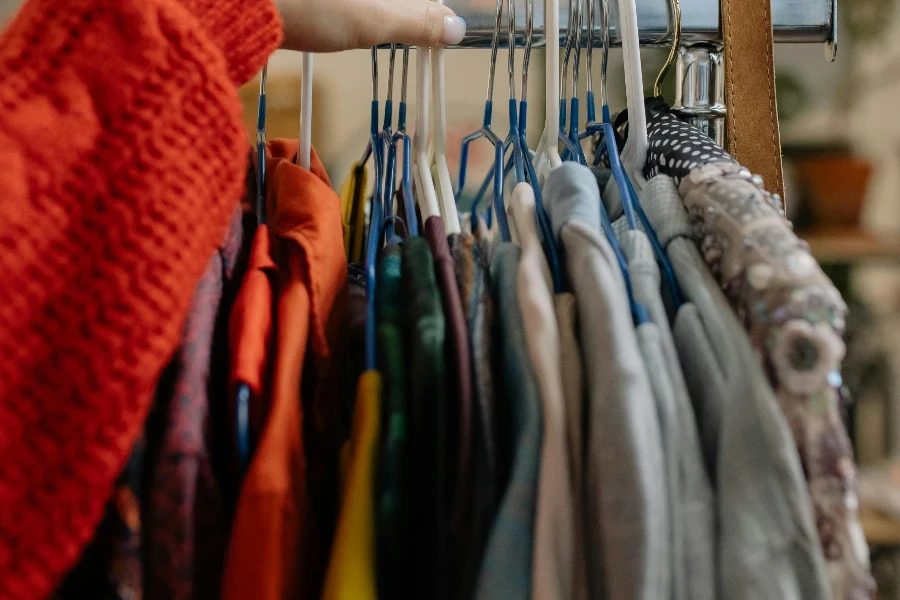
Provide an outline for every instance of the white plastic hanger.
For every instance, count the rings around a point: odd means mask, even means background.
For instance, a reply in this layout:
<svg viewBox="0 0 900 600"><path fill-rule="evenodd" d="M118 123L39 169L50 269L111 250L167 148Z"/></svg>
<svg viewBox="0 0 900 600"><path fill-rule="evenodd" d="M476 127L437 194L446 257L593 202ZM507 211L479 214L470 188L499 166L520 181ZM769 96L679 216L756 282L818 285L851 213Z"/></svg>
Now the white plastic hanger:
<svg viewBox="0 0 900 600"><path fill-rule="evenodd" d="M431 50L431 66L433 82L434 122L434 152L433 163L437 175L436 188L439 201L440 210L445 226L446 234L460 233L460 222L451 180L446 153L446 107L443 48L436 48ZM436 0L438 4L444 5L444 0Z"/></svg>
<svg viewBox="0 0 900 600"><path fill-rule="evenodd" d="M645 182L643 171L649 147L648 141L646 112L644 102L643 83L636 4L635 0L618 0L620 36L622 40L629 127L628 139L621 155L624 168L636 187L641 188Z"/></svg>
<svg viewBox="0 0 900 600"><path fill-rule="evenodd" d="M309 170L311 159L311 139L313 92L313 53L307 52L302 54L302 71L301 104L299 147L297 159L297 164L303 168Z"/></svg>
<svg viewBox="0 0 900 600"><path fill-rule="evenodd" d="M441 215L433 178L431 173L427 147L429 135L430 77L430 49L421 46L416 48L417 74L417 116L414 143L416 160L415 169L415 181L418 186L418 194L419 206L423 222L432 216L437 216Z"/></svg>
<svg viewBox="0 0 900 600"><path fill-rule="evenodd" d="M558 167L563 163L558 150L559 120L560 83L559 64L559 0L545 0L545 28L546 52L545 63L546 73L545 89L546 93L545 124L541 139L536 152L535 165L539 176L542 180L549 170Z"/></svg>

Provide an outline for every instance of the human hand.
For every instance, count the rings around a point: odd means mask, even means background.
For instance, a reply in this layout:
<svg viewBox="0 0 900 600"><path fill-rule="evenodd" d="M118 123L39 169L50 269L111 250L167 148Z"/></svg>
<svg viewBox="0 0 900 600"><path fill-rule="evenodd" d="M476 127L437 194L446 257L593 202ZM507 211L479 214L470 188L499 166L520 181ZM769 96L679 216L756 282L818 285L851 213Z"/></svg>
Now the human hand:
<svg viewBox="0 0 900 600"><path fill-rule="evenodd" d="M465 22L447 7L430 0L275 0L284 24L283 48L314 52L331 52L394 43L432 47L458 43L464 38L466 27Z"/></svg>

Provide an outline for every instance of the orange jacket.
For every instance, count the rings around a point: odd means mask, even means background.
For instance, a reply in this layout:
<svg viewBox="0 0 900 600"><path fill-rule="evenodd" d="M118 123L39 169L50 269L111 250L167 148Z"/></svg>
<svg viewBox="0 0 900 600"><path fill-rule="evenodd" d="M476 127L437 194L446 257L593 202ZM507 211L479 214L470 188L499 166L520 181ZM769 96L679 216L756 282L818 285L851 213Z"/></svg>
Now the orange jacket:
<svg viewBox="0 0 900 600"><path fill-rule="evenodd" d="M275 339L269 415L242 487L233 524L223 583L223 597L227 600L295 600L299 598L317 598L327 561L327 535L316 521L310 495L310 491L307 453L310 443L303 434L318 427L303 422L322 410L316 403L336 406L338 383L327 370L339 361L330 359L341 350L341 331L334 326L342 323L346 300L347 265L344 250L340 200L332 189L327 174L313 151L310 172L292 163L298 143L278 140L269 142L267 167L268 227L274 237L274 259L278 266L275 314Z"/></svg>

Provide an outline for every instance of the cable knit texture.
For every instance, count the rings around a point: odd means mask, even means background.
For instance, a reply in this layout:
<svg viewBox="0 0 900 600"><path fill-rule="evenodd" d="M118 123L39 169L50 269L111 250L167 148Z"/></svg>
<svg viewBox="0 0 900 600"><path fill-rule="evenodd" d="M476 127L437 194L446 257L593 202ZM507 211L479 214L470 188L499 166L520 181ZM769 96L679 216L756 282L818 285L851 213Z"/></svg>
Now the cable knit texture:
<svg viewBox="0 0 900 600"><path fill-rule="evenodd" d="M175 349L196 282L223 236L243 185L247 145L235 86L259 69L280 41L281 25L271 0L28 0L0 40L0 235L0 399L0 598L46 598L88 541L146 415L160 371Z"/></svg>

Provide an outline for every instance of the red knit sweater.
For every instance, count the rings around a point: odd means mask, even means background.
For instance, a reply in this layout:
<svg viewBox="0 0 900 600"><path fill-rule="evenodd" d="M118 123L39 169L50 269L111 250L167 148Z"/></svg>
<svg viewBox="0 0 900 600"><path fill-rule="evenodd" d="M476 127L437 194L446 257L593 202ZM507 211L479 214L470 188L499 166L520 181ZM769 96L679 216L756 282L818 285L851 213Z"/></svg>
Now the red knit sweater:
<svg viewBox="0 0 900 600"><path fill-rule="evenodd" d="M195 285L222 236L241 192L248 146L236 86L257 72L280 41L281 25L272 0L29 0L0 39L0 435L0 598L37 599L50 593L90 537L147 412L158 376L174 349Z"/></svg>

